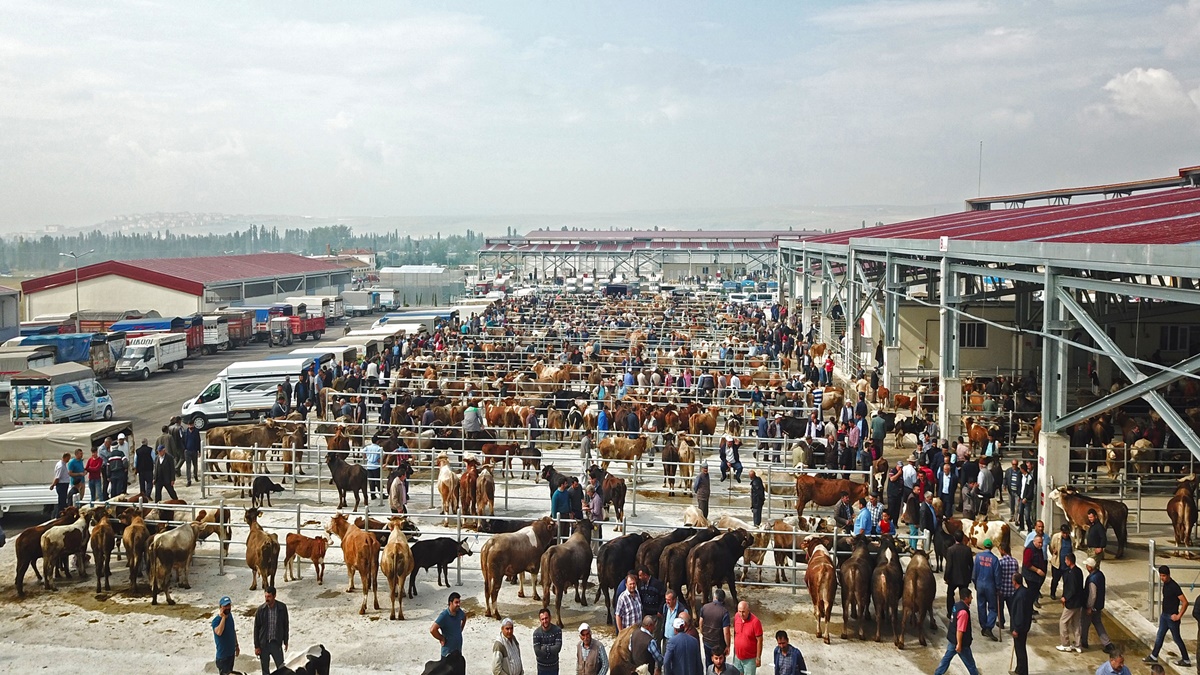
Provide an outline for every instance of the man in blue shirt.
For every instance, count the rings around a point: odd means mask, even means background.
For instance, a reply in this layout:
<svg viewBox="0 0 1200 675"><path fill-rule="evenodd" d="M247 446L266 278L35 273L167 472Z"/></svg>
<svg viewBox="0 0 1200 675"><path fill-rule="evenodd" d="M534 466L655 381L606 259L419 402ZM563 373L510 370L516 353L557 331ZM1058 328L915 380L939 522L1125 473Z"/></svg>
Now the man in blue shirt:
<svg viewBox="0 0 1200 675"><path fill-rule="evenodd" d="M975 556L972 569L972 580L975 586L981 633L996 641L1000 640L993 630L997 617L997 609L1000 581L1000 565L999 560L990 550L993 543L991 539L985 539L983 543L985 550Z"/></svg>
<svg viewBox="0 0 1200 675"><path fill-rule="evenodd" d="M568 481L564 478L560 482L556 490L552 493L551 502L551 518L571 518L570 500L570 496L567 491Z"/></svg>
<svg viewBox="0 0 1200 675"><path fill-rule="evenodd" d="M462 634L467 618L466 614L461 608L461 597L459 593L453 591L448 597L448 607L437 616L430 629L431 635L441 643L440 657L444 659L455 652L462 652Z"/></svg>
<svg viewBox="0 0 1200 675"><path fill-rule="evenodd" d="M381 501L387 497L381 489L381 471L382 447L378 444L376 435L363 449L365 460L364 467L367 473L369 485L368 490L368 503L377 493L380 497Z"/></svg>
<svg viewBox="0 0 1200 675"><path fill-rule="evenodd" d="M220 599L218 615L212 619L211 625L216 647L215 664L219 673L223 675L233 672L234 662L236 656L240 655L240 646L237 639L234 618L231 611L231 597L225 596Z"/></svg>
<svg viewBox="0 0 1200 675"><path fill-rule="evenodd" d="M874 529L874 523L870 511L867 507L865 499L860 498L859 503L860 509L854 521L853 535L869 535L873 533Z"/></svg>

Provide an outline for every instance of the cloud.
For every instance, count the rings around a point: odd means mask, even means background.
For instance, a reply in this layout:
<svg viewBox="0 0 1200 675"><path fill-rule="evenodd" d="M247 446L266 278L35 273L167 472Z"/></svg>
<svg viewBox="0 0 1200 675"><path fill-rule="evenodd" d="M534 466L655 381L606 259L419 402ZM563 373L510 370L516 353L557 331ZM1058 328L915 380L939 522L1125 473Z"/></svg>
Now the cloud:
<svg viewBox="0 0 1200 675"><path fill-rule="evenodd" d="M1125 116L1152 121L1163 121L1184 118L1194 118L1200 110L1200 88L1188 91L1172 72L1159 68L1143 68L1139 67L1112 78L1103 87L1110 97L1109 109Z"/></svg>
<svg viewBox="0 0 1200 675"><path fill-rule="evenodd" d="M993 9L980 2L966 1L924 2L903 2L887 0L880 2L847 5L819 14L812 19L813 23L831 28L845 30L862 30L916 24L961 23L994 13Z"/></svg>

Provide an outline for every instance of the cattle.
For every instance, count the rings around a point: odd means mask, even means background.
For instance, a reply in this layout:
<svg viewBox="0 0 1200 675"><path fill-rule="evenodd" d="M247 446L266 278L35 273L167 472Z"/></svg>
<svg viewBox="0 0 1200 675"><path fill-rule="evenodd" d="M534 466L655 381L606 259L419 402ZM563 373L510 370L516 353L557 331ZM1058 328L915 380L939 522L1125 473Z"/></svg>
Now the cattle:
<svg viewBox="0 0 1200 675"><path fill-rule="evenodd" d="M280 485L273 482L269 476L261 475L254 478L251 491L252 505L255 507L261 507L265 498L268 507L272 507L270 495L273 492L284 493L284 488Z"/></svg>
<svg viewBox="0 0 1200 675"><path fill-rule="evenodd" d="M606 507L611 506L618 521L624 523L624 508L627 491L627 487L624 479L614 476L595 464L588 468L588 476L598 482L603 501Z"/></svg>
<svg viewBox="0 0 1200 675"><path fill-rule="evenodd" d="M467 539L456 540L449 537L441 537L430 540L424 540L413 543L411 548L414 564L409 577L409 597L417 597L416 580L417 572L436 566L437 584L441 588L444 577L446 587L450 586L449 582L448 565L464 555L474 555L467 544Z"/></svg>
<svg viewBox="0 0 1200 675"><path fill-rule="evenodd" d="M694 548L715 538L721 532L714 526L708 526L702 529L694 530L694 534L680 542L663 547L658 563L659 578L663 581L664 586L674 591L678 597L683 598L682 589L684 585L689 583L688 570L688 556Z"/></svg>
<svg viewBox="0 0 1200 675"><path fill-rule="evenodd" d="M492 463L485 463L481 468L476 483L476 499L475 514L481 515L495 516L495 483Z"/></svg>
<svg viewBox="0 0 1200 675"><path fill-rule="evenodd" d="M827 519L799 516L792 516L773 521L770 525L774 559L776 564L776 583L787 583L786 566L789 561L794 561L797 565L807 557L804 542L807 538L806 533L833 533L833 526ZM831 545L828 537L819 537L819 541L828 550Z"/></svg>
<svg viewBox="0 0 1200 675"><path fill-rule="evenodd" d="M307 428L301 424L295 424L292 431L282 436L281 443L283 450L282 455L283 473L293 477L293 481L296 475L305 475L303 468L304 451L307 447Z"/></svg>
<svg viewBox="0 0 1200 675"><path fill-rule="evenodd" d="M390 536L390 525L386 522L371 518L364 519L361 515L353 520L355 527L368 532L378 540L381 549L388 543ZM403 523L406 538L410 544L420 536L419 528L413 520L406 518Z"/></svg>
<svg viewBox="0 0 1200 675"><path fill-rule="evenodd" d="M758 579L761 583L763 561L765 557L767 549L771 542L771 535L765 531L752 533L753 543L752 548L745 550L742 574L742 580L746 581L750 565L758 565ZM752 525L735 517L723 514L713 523L719 530L728 531L740 529L750 532L755 529Z"/></svg>
<svg viewBox="0 0 1200 675"><path fill-rule="evenodd" d="M715 406L710 408L705 412L692 414L689 419L689 433L693 436L699 437L705 434L711 436L715 434L716 426L716 421L719 414L719 409Z"/></svg>
<svg viewBox="0 0 1200 675"><path fill-rule="evenodd" d="M352 511L356 511L359 504L359 496L361 492L363 504L369 504L367 484L367 473L365 468L358 464L348 464L340 452L329 452L326 456L326 463L330 471L333 483L337 488L339 495L338 509L347 508L346 497L347 491L353 492L355 503Z"/></svg>
<svg viewBox="0 0 1200 675"><path fill-rule="evenodd" d="M490 461L499 461L501 469L503 475L512 476L512 459L516 454L520 448L519 444L515 443L506 444L486 443L481 446L481 452L485 462Z"/></svg>
<svg viewBox="0 0 1200 675"><path fill-rule="evenodd" d="M130 586L133 591L137 592L137 582L143 566L147 563L147 549L150 539L150 533L145 523L141 510L128 510L120 516L124 528L122 539L127 555L127 561L130 571Z"/></svg>
<svg viewBox="0 0 1200 675"><path fill-rule="evenodd" d="M897 646L903 650L906 631L910 623L916 626L921 646L926 646L924 622L927 617L931 628L936 631L937 625L934 615L934 603L936 592L936 580L927 553L922 550L914 550L911 556L903 578L903 606Z"/></svg>
<svg viewBox="0 0 1200 675"><path fill-rule="evenodd" d="M559 484L565 480L569 485L570 481L570 477L565 474L558 472L555 468L553 464L548 464L540 469L540 476L547 481L551 495L556 490Z"/></svg>
<svg viewBox="0 0 1200 675"><path fill-rule="evenodd" d="M157 597L160 592L164 594L168 605L175 605L169 591L172 571L179 570L181 578L181 586L186 589L190 589L189 571L201 526L195 522L181 524L176 527L156 535L151 539L147 552L151 583L152 605L158 605Z"/></svg>
<svg viewBox="0 0 1200 675"><path fill-rule="evenodd" d="M96 567L96 594L101 593L101 578L103 575L104 590L111 590L110 582L111 570L110 562L115 540L115 535L106 509L102 506L91 513L93 525L90 535L90 546Z"/></svg>
<svg viewBox="0 0 1200 675"><path fill-rule="evenodd" d="M280 442L284 430L283 425L277 424L275 420L268 419L260 424L252 424L234 425L209 429L206 433L206 441L209 448L209 459L214 460L225 458L232 452L226 448L260 448L260 454ZM253 460L253 452L242 452L241 459ZM253 467L247 473L253 473ZM231 473L233 466L229 466Z"/></svg>
<svg viewBox="0 0 1200 675"><path fill-rule="evenodd" d="M1176 546L1191 548L1192 544L1192 533L1197 521L1197 507L1195 497L1197 482L1197 474L1191 474L1178 479L1176 491L1167 504L1167 512L1172 524ZM1188 557L1192 557L1193 553L1187 552Z"/></svg>
<svg viewBox="0 0 1200 675"><path fill-rule="evenodd" d="M79 509L74 506L67 506L57 519L40 525L27 528L20 533L15 540L14 546L17 565L15 580L15 587L19 597L25 597L23 582L26 571L32 567L37 579L41 582L42 576L37 567L36 561L43 556L43 552L41 540L43 534L53 527L74 523L79 516Z"/></svg>
<svg viewBox="0 0 1200 675"><path fill-rule="evenodd" d="M273 533L267 533L258 522L259 508L253 507L245 511L244 520L250 526L245 546L245 558L247 566L252 571L252 582L250 590L256 590L258 581L261 577L264 588L274 585L274 580L279 557L279 548L278 536Z"/></svg>
<svg viewBox="0 0 1200 675"><path fill-rule="evenodd" d="M607 471L611 460L625 461L627 465L627 471L632 471L633 463L639 460L648 448L648 438L644 434L635 439L622 438L614 435L609 435L599 442L597 448L602 461L601 466L603 470Z"/></svg>
<svg viewBox="0 0 1200 675"><path fill-rule="evenodd" d="M239 497L245 498L245 487L251 487L252 479L254 471L253 466L253 454L252 450L233 449L228 451L228 467L233 485L239 488Z"/></svg>
<svg viewBox="0 0 1200 675"><path fill-rule="evenodd" d="M616 588L630 570L635 569L640 548L652 539L649 534L642 532L627 534L610 540L601 545L596 557L597 582L594 603L600 600L602 594L604 598L606 609L606 623L611 624L613 620L611 609L610 590Z"/></svg>
<svg viewBox="0 0 1200 675"><path fill-rule="evenodd" d="M1069 522L1076 528L1087 530L1088 524L1086 515L1089 508L1097 511L1098 519L1106 528L1112 528L1117 538L1118 550L1116 557L1122 558L1128 537L1127 531L1128 507L1123 503L1118 501L1087 496L1079 493L1074 487L1060 486L1051 492L1047 497L1057 503Z"/></svg>
<svg viewBox="0 0 1200 675"><path fill-rule="evenodd" d="M504 579L520 584L518 597L524 597L524 574L529 573L536 574L542 555L552 542L556 532L554 521L546 516L517 532L495 535L485 543L481 550L480 564L484 579L485 615L501 618L497 604L498 593ZM535 600L540 600L535 582L532 586Z"/></svg>
<svg viewBox="0 0 1200 675"><path fill-rule="evenodd" d="M226 507L218 507L211 510L201 509L197 514L196 521L202 526L199 532L198 541L203 542L211 535L216 534L225 554L228 554L232 534L231 517L230 510Z"/></svg>
<svg viewBox="0 0 1200 675"><path fill-rule="evenodd" d="M41 546L44 558L43 571L43 583L46 590L53 590L52 577L58 577L60 562L64 563L67 577L70 577L69 565L65 565L66 556L75 555L76 565L81 577L86 576L86 552L89 538L87 526L91 510L85 507L80 510L80 515L73 523L51 527L41 536Z"/></svg>
<svg viewBox="0 0 1200 675"><path fill-rule="evenodd" d="M709 523L708 519L704 516L702 510L693 505L690 505L683 510L683 525L694 527L707 527Z"/></svg>
<svg viewBox="0 0 1200 675"><path fill-rule="evenodd" d="M836 572L831 554L817 537L809 535L803 543L807 559L807 568L805 574L805 580L813 605L814 614L817 624L817 637L822 638L827 645L830 641L830 630L829 625L836 592Z"/></svg>
<svg viewBox="0 0 1200 675"><path fill-rule="evenodd" d="M1147 475L1151 473L1155 470L1160 450L1152 445L1150 439L1142 438L1135 441L1129 448L1129 461L1132 466L1135 473L1143 475Z"/></svg>
<svg viewBox="0 0 1200 675"><path fill-rule="evenodd" d="M670 486L670 496L675 496L675 488L676 476L678 473L683 490L687 490L690 486L694 468L695 456L695 448L687 439L685 434L672 435L664 434L664 441L662 457L664 473L663 487Z"/></svg>
<svg viewBox="0 0 1200 675"><path fill-rule="evenodd" d="M492 518L483 521L478 524L478 531L484 533L493 534L512 533L517 532L536 521L513 519L502 519Z"/></svg>
<svg viewBox="0 0 1200 675"><path fill-rule="evenodd" d="M893 632L895 644L899 647L901 630L899 605L903 592L903 572L893 538L889 535L883 535L880 542L880 548L877 562L871 576L872 598L876 608L876 630L875 641L880 642L882 628L889 617Z"/></svg>
<svg viewBox="0 0 1200 675"><path fill-rule="evenodd" d="M1002 520L987 520L985 516L977 519L961 518L957 520L961 523L965 543L975 548L984 549L984 542L990 539L995 547L1009 543L1011 529L1008 523Z"/></svg>
<svg viewBox="0 0 1200 675"><path fill-rule="evenodd" d="M968 416L964 419L966 431L971 449L975 451L981 451L986 447L990 440L990 435L989 430L985 425L976 423L973 417Z"/></svg>
<svg viewBox="0 0 1200 675"><path fill-rule="evenodd" d="M467 453L464 457L465 468L459 477L458 499L459 511L464 516L472 516L477 515L478 467L478 460L473 454Z"/></svg>
<svg viewBox="0 0 1200 675"><path fill-rule="evenodd" d="M540 565L540 574L542 581L542 608L548 608L551 590L555 591L557 622L560 628L564 626L561 615L561 604L566 588L571 585L575 585L575 601L585 606L587 605L586 592L587 582L590 575L593 556L591 545L592 522L588 520L579 520L574 523L574 533L563 543L551 546L542 554Z"/></svg>
<svg viewBox="0 0 1200 675"><path fill-rule="evenodd" d="M407 518L403 516L393 516L389 521L391 532L388 544L382 551L380 567L389 585L389 596L391 603L390 620L403 620L403 600L406 596L405 581L415 571L414 558L403 531Z"/></svg>
<svg viewBox="0 0 1200 675"><path fill-rule="evenodd" d="M895 443L897 448L903 448L905 439L909 435L916 437L926 429L927 421L923 418L914 414L908 417L897 419L895 425Z"/></svg>
<svg viewBox="0 0 1200 675"><path fill-rule="evenodd" d="M867 619L868 610L871 599L871 575L873 571L870 561L867 542L863 537L859 536L854 538L854 548L852 554L840 566L839 583L842 593L843 626L841 638L847 640L851 618L858 618L857 637L861 640L865 639L864 623Z"/></svg>
<svg viewBox="0 0 1200 675"><path fill-rule="evenodd" d="M1122 441L1115 441L1105 446L1105 461L1107 477L1111 480L1116 480L1124 466L1127 458L1127 449L1126 444Z"/></svg>
<svg viewBox="0 0 1200 675"><path fill-rule="evenodd" d="M325 556L327 551L328 543L325 537L310 537L297 533L288 533L285 538L285 581L301 579L301 559L309 559L313 563L318 585L323 585L323 579L325 568ZM295 572L293 573L293 561L295 565Z"/></svg>
<svg viewBox="0 0 1200 675"><path fill-rule="evenodd" d="M542 456L540 451L534 447L528 446L520 448L515 452L510 459L520 459L522 463L521 479L526 479L527 472L532 472L534 482L537 482L537 477L542 470L541 466Z"/></svg>
<svg viewBox="0 0 1200 675"><path fill-rule="evenodd" d="M660 558L664 549L671 544L677 543L690 537L696 533L695 527L681 527L667 533L648 539L639 546L636 557L635 564L618 573L620 577L614 577L614 588L629 570L639 568L644 565L649 569L652 577L661 579L662 575L659 566Z"/></svg>
<svg viewBox="0 0 1200 675"><path fill-rule="evenodd" d="M437 458L438 471L437 486L442 501L441 513L444 517L442 526L447 526L449 522L448 515L458 513L459 488L460 486L459 475L450 468L449 456L442 452Z"/></svg>
<svg viewBox="0 0 1200 675"><path fill-rule="evenodd" d="M723 583L727 584L734 603L738 603L735 579L735 565L753 543L753 537L745 530L739 528L698 546L689 552L687 560L690 606L697 607L709 601L710 591L713 587L719 588ZM697 598L703 599L703 603L697 604Z"/></svg>
<svg viewBox="0 0 1200 675"><path fill-rule="evenodd" d="M374 591L374 609L379 610L377 587L378 562L380 547L377 539L350 523L345 515L339 512L333 516L326 528L327 534L337 535L341 542L341 546L349 580L346 592L354 592L355 574L360 575L363 587L362 599L359 614L365 615L368 593Z"/></svg>
<svg viewBox="0 0 1200 675"><path fill-rule="evenodd" d="M868 484L842 479L827 479L805 474L801 474L796 477L797 515L802 516L806 505L811 501L819 506L833 506L839 501L843 492L849 493L852 502L867 496Z"/></svg>

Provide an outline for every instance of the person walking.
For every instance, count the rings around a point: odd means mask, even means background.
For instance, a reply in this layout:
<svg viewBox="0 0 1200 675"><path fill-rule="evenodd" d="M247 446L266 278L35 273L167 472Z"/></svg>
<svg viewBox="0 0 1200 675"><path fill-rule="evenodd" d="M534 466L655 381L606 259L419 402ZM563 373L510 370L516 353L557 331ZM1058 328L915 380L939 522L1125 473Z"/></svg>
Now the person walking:
<svg viewBox="0 0 1200 675"><path fill-rule="evenodd" d="M703 672L703 666L700 655L700 641L689 632L689 622L687 617L682 615L675 618L672 625L675 633L667 643L663 662L662 675L696 675Z"/></svg>
<svg viewBox="0 0 1200 675"><path fill-rule="evenodd" d="M461 608L461 595L455 591L448 595L447 607L441 611L430 626L430 633L441 645L440 656L443 660L455 652L462 652L462 638L463 630L467 621L467 615Z"/></svg>
<svg viewBox="0 0 1200 675"><path fill-rule="evenodd" d="M562 629L551 622L551 614L548 608L544 608L539 611L539 625L533 632L532 641L535 657L537 675L559 675L559 659L562 646Z"/></svg>
<svg viewBox="0 0 1200 675"><path fill-rule="evenodd" d="M70 453L63 453L59 461L54 465L52 482L49 486L51 490L56 492L57 503L52 516L56 519L60 514L70 503L70 493L71 477L69 467L71 459Z"/></svg>
<svg viewBox="0 0 1200 675"><path fill-rule="evenodd" d="M272 671L269 666L273 659L276 669L284 664L284 655L289 643L289 624L288 611L285 604L276 600L276 590L274 586L264 586L264 603L256 610L254 628L254 644L255 654L259 659L263 675L269 675Z"/></svg>
<svg viewBox="0 0 1200 675"><path fill-rule="evenodd" d="M695 496L698 507L706 519L708 517L711 489L708 465L705 463L700 466L700 472L696 476L693 483L693 492Z"/></svg>
<svg viewBox="0 0 1200 675"><path fill-rule="evenodd" d="M1011 554L1009 544L1003 540L1000 545L1001 554L999 558L999 587L998 618L997 625L1001 630L1005 630L1005 612L1012 613L1012 599L1016 592L1017 588L1013 581L1014 576L1018 575L1020 568L1020 564Z"/></svg>
<svg viewBox="0 0 1200 675"><path fill-rule="evenodd" d="M1056 599L1057 590L1066 567L1065 562L1066 556L1074 553L1073 545L1070 535L1070 525L1064 522L1060 527L1060 531L1050 536L1049 549L1050 553L1049 562L1051 576L1050 589L1050 599Z"/></svg>
<svg viewBox="0 0 1200 675"><path fill-rule="evenodd" d="M588 623L582 623L579 628L580 640L577 646L577 675L608 675L609 665L607 654L603 644L593 638L590 627Z"/></svg>
<svg viewBox="0 0 1200 675"><path fill-rule="evenodd" d="M514 635L514 621L510 618L506 618L501 622L500 635L493 643L492 675L523 675L523 665L521 657L519 644Z"/></svg>
<svg viewBox="0 0 1200 675"><path fill-rule="evenodd" d="M1191 667L1186 646L1180 634L1180 622L1188 603L1187 599L1178 583L1171 576L1170 566L1162 565L1157 569L1162 587L1161 607L1156 638L1151 653L1143 659L1143 662L1153 664L1158 662L1160 649L1169 630L1182 657L1173 663L1182 667Z"/></svg>
<svg viewBox="0 0 1200 675"><path fill-rule="evenodd" d="M384 493L381 485L382 457L383 451L381 446L378 442L378 436L374 436L363 448L364 464L368 479L367 500L368 504L377 494L381 501L387 497Z"/></svg>
<svg viewBox="0 0 1200 675"><path fill-rule="evenodd" d="M189 421L182 435L186 472L186 485L191 486L193 478L198 482L200 478L199 460L201 449L201 439L200 432L196 429L194 421Z"/></svg>
<svg viewBox="0 0 1200 675"><path fill-rule="evenodd" d="M1062 572L1063 580L1063 594L1061 600L1064 608L1059 620L1060 636L1060 644L1055 648L1059 651L1081 653L1079 630L1082 610L1086 602L1086 593L1082 572L1077 566L1074 554L1068 554L1063 561L1066 567Z"/></svg>
<svg viewBox="0 0 1200 675"><path fill-rule="evenodd" d="M954 617L953 609L955 596L960 595L967 589L972 580L973 568L973 557L970 548L963 544L963 536L961 532L956 532L954 536L954 543L947 549L945 569L943 575L947 588L947 615L952 621Z"/></svg>
<svg viewBox="0 0 1200 675"><path fill-rule="evenodd" d="M1114 646L1110 652L1108 660L1099 666L1095 672L1095 675L1132 675L1130 669L1125 665L1124 652L1120 647ZM1155 665L1150 671L1152 675L1163 672L1161 666Z"/></svg>
<svg viewBox="0 0 1200 675"><path fill-rule="evenodd" d="M954 604L951 613L952 618L948 624L947 633L948 647L933 675L944 675L947 671L952 660L956 655L960 658L969 675L979 675L971 650L972 635L971 628L970 607L972 596L970 588L962 588L959 593L959 601Z"/></svg>
<svg viewBox="0 0 1200 675"><path fill-rule="evenodd" d="M124 449L128 445L124 443L113 447L106 462L106 469L109 480L109 497L114 498L127 492L129 475L129 464L128 457Z"/></svg>
<svg viewBox="0 0 1200 675"><path fill-rule="evenodd" d="M217 616L212 619L211 624L216 650L214 663L220 675L227 675L233 672L235 658L240 655L240 645L237 638L234 618L231 609L232 602L230 597L226 596L220 599Z"/></svg>
<svg viewBox="0 0 1200 675"><path fill-rule="evenodd" d="M777 645L773 653L774 675L799 675L803 672L807 672L807 666L803 656L799 649L790 645L788 633L784 630L778 630L775 635Z"/></svg>
<svg viewBox="0 0 1200 675"><path fill-rule="evenodd" d="M729 614L724 604L725 594L723 590L715 589L713 596L713 600L700 608L699 615L699 630L704 649L705 663L712 664L712 654L719 651L724 654L728 654L730 642L731 622Z"/></svg>
<svg viewBox="0 0 1200 675"><path fill-rule="evenodd" d="M1033 597L1029 589L1025 586L1023 576L1018 573L1012 575L1011 580L1015 590L1010 603L1011 633L1014 640L1013 645L1016 663L1015 675L1029 675L1027 647L1028 635L1032 625L1033 607Z"/></svg>
<svg viewBox="0 0 1200 675"><path fill-rule="evenodd" d="M761 666L761 660L763 644L763 628L760 619L751 613L748 601L742 600L739 604L733 620L733 665L741 675L756 675L757 668Z"/></svg>
<svg viewBox="0 0 1200 675"><path fill-rule="evenodd" d="M144 437L141 445L135 451L134 468L138 478L140 493L149 499L152 494L154 481L154 464L155 454L153 449Z"/></svg>
<svg viewBox="0 0 1200 675"><path fill-rule="evenodd" d="M1099 570L1094 559L1088 558L1084 563L1087 573L1085 583L1086 602L1084 606L1080 634L1080 645L1085 651L1088 647L1088 640L1092 627L1095 627L1103 649L1107 654L1112 650L1113 644L1108 635L1102 620L1102 612L1105 603L1106 587L1106 580L1103 572Z"/></svg>
<svg viewBox="0 0 1200 675"><path fill-rule="evenodd" d="M1098 567L1104 558L1107 545L1107 529L1105 525L1099 521L1097 512L1093 509L1089 509L1087 513L1087 518L1089 525L1086 535L1086 545L1092 558L1096 561Z"/></svg>
<svg viewBox="0 0 1200 675"><path fill-rule="evenodd" d="M757 475L755 471L751 469L748 474L750 482L750 503L754 527L760 527L762 520L762 511L765 504L765 487L762 478Z"/></svg>
<svg viewBox="0 0 1200 675"><path fill-rule="evenodd" d="M1008 519L1012 522L1017 522L1018 514L1019 500L1022 478L1018 460L1013 459L1009 468L1005 471L1003 485L1007 495L1010 514Z"/></svg>
<svg viewBox="0 0 1200 675"><path fill-rule="evenodd" d="M167 449L163 447L158 449L158 455L154 470L154 502L159 503L162 499L162 491L165 489L172 499L178 499L174 486L176 476L174 463L171 458L167 456Z"/></svg>
<svg viewBox="0 0 1200 675"><path fill-rule="evenodd" d="M999 595L1000 577L999 559L992 553L991 548L993 543L991 539L985 539L983 543L984 550L975 556L972 565L972 578L977 596L977 601L981 634L990 638L994 641L999 641L999 637L995 634L994 629L998 612L997 607Z"/></svg>

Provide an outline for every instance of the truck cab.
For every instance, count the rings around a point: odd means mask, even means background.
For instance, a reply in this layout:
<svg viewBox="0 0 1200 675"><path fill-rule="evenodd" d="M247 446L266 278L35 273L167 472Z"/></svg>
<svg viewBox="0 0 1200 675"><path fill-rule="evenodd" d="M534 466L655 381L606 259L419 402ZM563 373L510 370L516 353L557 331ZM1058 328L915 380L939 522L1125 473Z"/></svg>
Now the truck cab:
<svg viewBox="0 0 1200 675"><path fill-rule="evenodd" d="M182 368L188 353L187 335L179 333L165 333L156 335L137 337L130 340L116 366L117 375L121 379L134 377L146 380L154 373L164 369L174 372Z"/></svg>
<svg viewBox="0 0 1200 675"><path fill-rule="evenodd" d="M276 317L271 319L269 323L270 333L270 346L292 346L293 340L292 323L290 317Z"/></svg>

